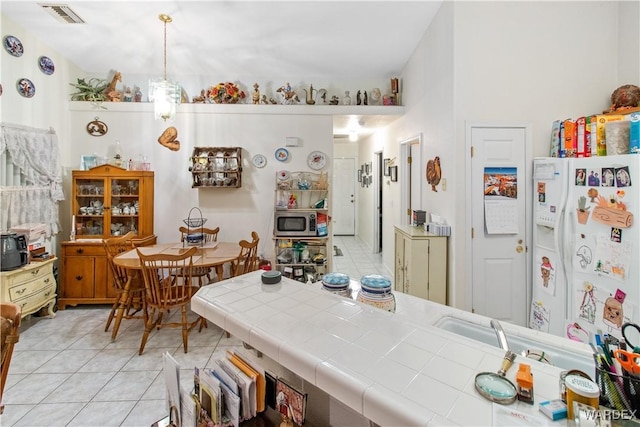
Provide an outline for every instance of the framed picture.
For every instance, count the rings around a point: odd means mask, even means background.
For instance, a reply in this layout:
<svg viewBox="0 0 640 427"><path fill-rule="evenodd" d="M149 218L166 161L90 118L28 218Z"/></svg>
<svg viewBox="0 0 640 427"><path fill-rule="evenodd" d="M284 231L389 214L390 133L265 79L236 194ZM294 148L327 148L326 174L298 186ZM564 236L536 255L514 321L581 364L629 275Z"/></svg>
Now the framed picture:
<svg viewBox="0 0 640 427"><path fill-rule="evenodd" d="M389 166L390 160L391 159L387 158L383 160L383 172L384 176L390 176L390 164Z"/></svg>
<svg viewBox="0 0 640 427"><path fill-rule="evenodd" d="M357 172L357 178L358 182L362 182L362 171L360 168Z"/></svg>
<svg viewBox="0 0 640 427"><path fill-rule="evenodd" d="M393 182L397 182L397 177L398 167L396 166L391 166L390 169L390 180Z"/></svg>

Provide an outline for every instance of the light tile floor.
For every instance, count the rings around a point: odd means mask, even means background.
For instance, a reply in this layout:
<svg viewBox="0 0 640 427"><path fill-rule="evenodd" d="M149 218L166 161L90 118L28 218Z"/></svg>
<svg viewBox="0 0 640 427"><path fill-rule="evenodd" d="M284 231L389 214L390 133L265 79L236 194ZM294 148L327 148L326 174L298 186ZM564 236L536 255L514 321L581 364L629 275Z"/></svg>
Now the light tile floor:
<svg viewBox="0 0 640 427"><path fill-rule="evenodd" d="M111 333L103 331L109 309L105 306L77 306L58 311L54 319L29 316L23 319L19 341L15 347L3 399L5 407L4 414L0 416L0 425L4 427L15 426L46 427L69 426L87 427L130 426L149 427L152 423L166 416L164 379L161 374L163 353L168 352L174 356L181 366L181 384L189 390L193 382L193 368L210 366L211 361L223 355L228 348L242 345L241 341L233 337L227 338L223 330L208 321L208 327L199 333L195 329L189 334L188 353L183 353L180 330L168 328L152 332L142 355L137 355L143 328L141 319L123 320L115 342L111 342ZM347 274L357 280L364 274L390 274L382 264L381 254L372 254L359 238L351 236L335 236L332 243L342 250L343 256L333 257L333 270Z"/></svg>

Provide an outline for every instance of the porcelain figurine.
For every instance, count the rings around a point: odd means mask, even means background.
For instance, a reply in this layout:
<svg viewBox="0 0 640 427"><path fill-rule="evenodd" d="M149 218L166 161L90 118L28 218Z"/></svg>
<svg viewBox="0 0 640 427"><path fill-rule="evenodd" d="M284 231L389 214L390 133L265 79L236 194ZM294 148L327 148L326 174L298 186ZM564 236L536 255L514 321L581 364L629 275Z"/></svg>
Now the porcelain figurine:
<svg viewBox="0 0 640 427"><path fill-rule="evenodd" d="M349 91L345 91L345 95L343 99L343 105L351 105L351 100L350 93Z"/></svg>
<svg viewBox="0 0 640 427"><path fill-rule="evenodd" d="M288 105L297 104L301 101L298 96L291 86L289 82L286 83L275 91L281 96L281 104Z"/></svg>
<svg viewBox="0 0 640 427"><path fill-rule="evenodd" d="M379 88L374 88L371 93L371 105L380 105L381 99L382 97L381 92Z"/></svg>
<svg viewBox="0 0 640 427"><path fill-rule="evenodd" d="M258 83L254 83L253 87L254 89L252 96L252 103L255 104L259 104L260 102L260 94L259 87Z"/></svg>

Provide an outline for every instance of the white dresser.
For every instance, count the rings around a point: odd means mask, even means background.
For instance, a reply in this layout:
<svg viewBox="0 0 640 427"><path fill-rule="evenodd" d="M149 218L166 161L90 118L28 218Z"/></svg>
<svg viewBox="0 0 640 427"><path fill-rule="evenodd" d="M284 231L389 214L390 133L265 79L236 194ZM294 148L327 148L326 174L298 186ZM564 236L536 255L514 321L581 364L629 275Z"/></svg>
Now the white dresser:
<svg viewBox="0 0 640 427"><path fill-rule="evenodd" d="M47 305L48 311L48 315L54 316L54 307L56 299L56 281L53 272L53 268L56 257L40 262L33 262L15 270L0 272L1 283L0 302L11 302L21 307L22 313L22 317L34 313Z"/></svg>

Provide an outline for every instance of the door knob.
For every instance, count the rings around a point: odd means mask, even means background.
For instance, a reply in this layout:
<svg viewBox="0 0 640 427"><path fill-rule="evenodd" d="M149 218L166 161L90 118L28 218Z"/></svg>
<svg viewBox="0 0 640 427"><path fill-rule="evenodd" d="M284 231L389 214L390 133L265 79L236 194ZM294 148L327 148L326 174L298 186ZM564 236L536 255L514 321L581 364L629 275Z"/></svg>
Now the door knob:
<svg viewBox="0 0 640 427"><path fill-rule="evenodd" d="M521 245L518 245L516 248L516 252L518 253L522 253L524 249L523 248Z"/></svg>

